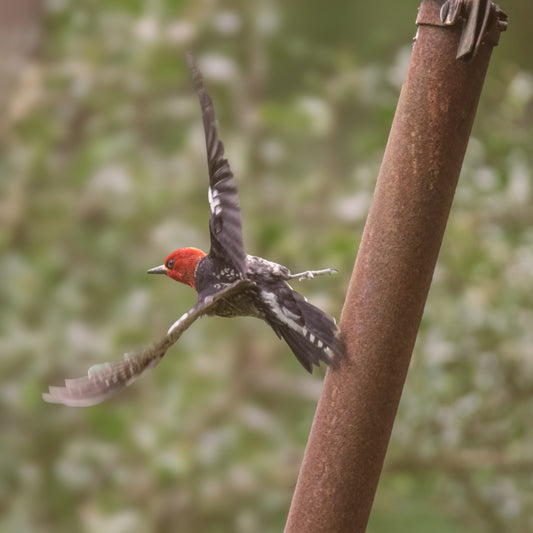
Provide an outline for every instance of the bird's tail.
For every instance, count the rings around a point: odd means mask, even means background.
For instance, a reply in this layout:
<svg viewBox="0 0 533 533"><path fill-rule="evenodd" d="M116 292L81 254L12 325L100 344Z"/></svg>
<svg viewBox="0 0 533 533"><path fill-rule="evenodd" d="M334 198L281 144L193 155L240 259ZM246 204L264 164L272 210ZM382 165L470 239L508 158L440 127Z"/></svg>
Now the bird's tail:
<svg viewBox="0 0 533 533"><path fill-rule="evenodd" d="M293 295L300 310L303 324L296 329L293 324L278 322L272 326L275 332L286 341L296 357L305 369L312 374L312 365L319 365L322 360L329 366L334 366L342 353L341 342L338 336L338 328L333 318L305 300L300 294L294 291Z"/></svg>

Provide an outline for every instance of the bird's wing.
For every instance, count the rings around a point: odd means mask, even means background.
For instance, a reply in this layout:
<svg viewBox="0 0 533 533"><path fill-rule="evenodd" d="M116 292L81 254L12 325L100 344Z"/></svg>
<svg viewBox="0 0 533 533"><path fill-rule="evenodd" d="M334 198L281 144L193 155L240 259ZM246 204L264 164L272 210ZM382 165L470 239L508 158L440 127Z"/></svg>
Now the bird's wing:
<svg viewBox="0 0 533 533"><path fill-rule="evenodd" d="M238 280L210 297L198 302L193 308L182 316L169 330L166 335L156 342L131 354L127 354L124 360L118 362L96 365L89 370L88 375L80 378L66 379L64 387L49 386L49 392L43 394L43 399L50 403L58 403L70 406L89 406L97 404L109 398L122 388L134 382L142 372L157 365L170 346L174 344L188 327L199 317L208 313L212 306L221 298L241 290L243 286L252 283L246 280Z"/></svg>
<svg viewBox="0 0 533 533"><path fill-rule="evenodd" d="M203 84L203 79L200 71L192 55L188 54L187 61L191 71L193 84L199 98L201 106L206 143L209 174L209 184L210 224L209 222L211 245L210 255L214 258L229 264L240 272L244 273L246 256L243 244L241 214L237 188L228 161L224 157L224 149L223 144L218 137L213 103Z"/></svg>

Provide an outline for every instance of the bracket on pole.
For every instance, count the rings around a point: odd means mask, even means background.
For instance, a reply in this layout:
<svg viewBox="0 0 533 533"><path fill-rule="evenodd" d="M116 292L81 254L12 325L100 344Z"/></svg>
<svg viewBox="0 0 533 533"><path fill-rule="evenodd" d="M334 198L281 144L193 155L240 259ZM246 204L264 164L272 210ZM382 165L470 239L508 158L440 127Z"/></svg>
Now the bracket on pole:
<svg viewBox="0 0 533 533"><path fill-rule="evenodd" d="M446 0L441 6L439 19L435 21L434 11L428 3L423 3L420 8L417 19L417 25L450 26L462 23L462 30L457 52L456 58L468 61L475 57L481 45L485 43L494 46L498 44L501 32L507 30L507 16L492 0Z"/></svg>

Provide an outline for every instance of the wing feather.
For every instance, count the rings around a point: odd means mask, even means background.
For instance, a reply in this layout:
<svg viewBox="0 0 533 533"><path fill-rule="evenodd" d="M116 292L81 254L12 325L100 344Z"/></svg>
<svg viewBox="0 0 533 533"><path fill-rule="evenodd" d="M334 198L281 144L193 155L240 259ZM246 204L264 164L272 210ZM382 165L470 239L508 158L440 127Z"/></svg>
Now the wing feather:
<svg viewBox="0 0 533 533"><path fill-rule="evenodd" d="M207 153L209 176L210 232L211 246L210 255L214 258L229 264L240 272L244 273L246 256L243 244L241 214L237 188L228 161L224 157L224 147L218 136L213 102L203 84L203 79L200 71L192 55L188 54L187 61L192 74L192 81L199 98L202 111Z"/></svg>
<svg viewBox="0 0 533 533"><path fill-rule="evenodd" d="M124 387L134 382L144 371L157 365L166 352L181 336L186 329L199 317L208 313L214 304L221 298L240 290L251 283L247 280L239 280L207 298L200 301L188 312L179 319L160 340L131 354L127 354L125 358L121 361L93 366L89 370L88 375L80 378L66 379L64 387L50 386L48 393L43 393L43 399L50 403L57 403L72 406L89 406L97 404L107 399Z"/></svg>

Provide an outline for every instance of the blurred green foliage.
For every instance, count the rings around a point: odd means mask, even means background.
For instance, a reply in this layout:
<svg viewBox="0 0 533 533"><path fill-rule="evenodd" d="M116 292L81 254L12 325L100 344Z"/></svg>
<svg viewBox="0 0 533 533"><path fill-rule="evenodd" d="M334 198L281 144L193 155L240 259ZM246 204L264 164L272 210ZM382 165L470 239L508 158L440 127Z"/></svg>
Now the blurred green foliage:
<svg viewBox="0 0 533 533"><path fill-rule="evenodd" d="M289 350L262 323L248 319L208 319L195 324L157 367L109 403L82 410L43 404L41 394L47 386L157 338L195 300L192 290L143 273L183 245L208 246L205 154L199 107L184 63L185 50L196 52L216 107L222 137L240 189L247 251L282 262L294 269L337 267L341 275L301 285L301 292L338 318L414 37L417 2L293 2L259 1L195 2L191 0L82 2L49 0L42 13L43 35L37 59L21 64L4 120L0 165L0 422L0 531L129 533L140 531L271 532L282 531L323 376L306 376ZM532 183L533 63L525 39L533 4L524 0L501 6L510 14L510 29L495 52L485 87L368 531L523 532L533 530L532 452L533 364L533 238Z"/></svg>

